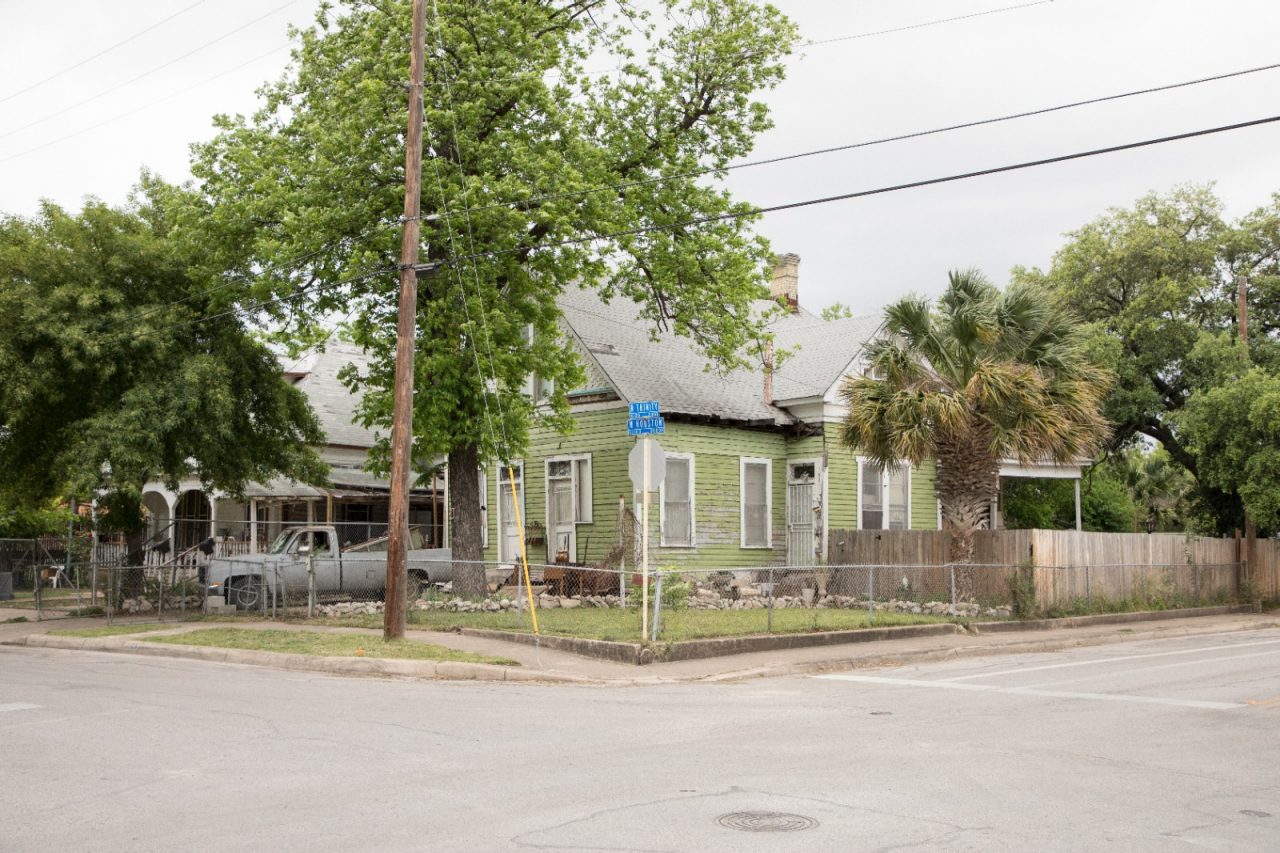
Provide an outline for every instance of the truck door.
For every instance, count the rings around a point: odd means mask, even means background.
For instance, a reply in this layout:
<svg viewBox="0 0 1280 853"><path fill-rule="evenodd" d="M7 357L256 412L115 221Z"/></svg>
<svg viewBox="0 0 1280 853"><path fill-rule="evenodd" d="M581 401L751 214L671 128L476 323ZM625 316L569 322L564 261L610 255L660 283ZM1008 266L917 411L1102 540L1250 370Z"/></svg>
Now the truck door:
<svg viewBox="0 0 1280 853"><path fill-rule="evenodd" d="M333 592L340 589L340 557L337 546L330 531L318 530L311 533L311 556L317 591L323 593Z"/></svg>

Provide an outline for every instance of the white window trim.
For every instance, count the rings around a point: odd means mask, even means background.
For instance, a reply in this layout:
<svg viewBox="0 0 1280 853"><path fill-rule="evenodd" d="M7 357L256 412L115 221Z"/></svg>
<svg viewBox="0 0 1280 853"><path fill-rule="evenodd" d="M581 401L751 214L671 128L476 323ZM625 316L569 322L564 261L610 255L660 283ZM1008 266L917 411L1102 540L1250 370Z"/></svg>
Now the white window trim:
<svg viewBox="0 0 1280 853"><path fill-rule="evenodd" d="M520 517L527 525L525 474L524 460L512 460L512 463L505 463L500 466L500 470L495 478L495 497L496 519L495 534L497 538L496 550L498 560L504 562L514 562L520 558L519 554L503 556L502 549L504 538L503 534L502 497L501 493L504 486L503 479L510 464L518 466L517 477L518 492L520 500Z"/></svg>
<svg viewBox="0 0 1280 853"><path fill-rule="evenodd" d="M593 524L593 503L594 497L593 486L592 453L579 453L577 454L564 454L544 458L544 496L549 494L550 467L553 462L569 462L574 463L573 479L575 488L575 524ZM579 507L578 492L584 489L588 513L586 518L576 518ZM577 473L576 462L585 462L587 478L585 486L581 483ZM550 524L548 503L545 522L549 528Z"/></svg>
<svg viewBox="0 0 1280 853"><path fill-rule="evenodd" d="M856 529L863 530L862 513L863 506L862 493L862 485L864 473L864 467L873 464L869 457L857 456L857 477L856 492L857 500L856 519ZM906 525L905 530L912 530L912 477L913 469L910 463L901 460L895 463L906 471ZM889 522L889 499L887 478L882 474L881 478L882 512L882 525L880 529L887 530Z"/></svg>
<svg viewBox="0 0 1280 853"><path fill-rule="evenodd" d="M659 487L659 513L660 543L661 547L684 548L691 549L697 547L696 502L696 472L695 455L691 453L677 452L666 452L665 456L669 459L673 458L688 461L688 487L690 507L690 542L668 542L667 535L665 513L665 472L663 482Z"/></svg>
<svg viewBox="0 0 1280 853"><path fill-rule="evenodd" d="M750 457L740 457L739 499L740 511L740 548L747 550L771 550L773 546L772 515L773 510L772 503L773 491L772 468L772 458ZM746 534L745 473L747 465L760 464L766 466L766 488L765 545L746 545Z"/></svg>

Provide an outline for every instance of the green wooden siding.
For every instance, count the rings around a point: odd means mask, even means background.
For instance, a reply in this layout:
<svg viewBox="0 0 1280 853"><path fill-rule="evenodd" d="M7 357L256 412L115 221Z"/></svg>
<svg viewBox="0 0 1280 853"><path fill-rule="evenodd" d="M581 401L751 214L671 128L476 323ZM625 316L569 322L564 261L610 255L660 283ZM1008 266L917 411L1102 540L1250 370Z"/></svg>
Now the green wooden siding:
<svg viewBox="0 0 1280 853"><path fill-rule="evenodd" d="M658 510L655 501L650 510L651 564L705 568L762 565L781 562L785 559L786 439L780 433L668 421L666 434L658 441L668 451L694 454L696 547L660 547L658 532ZM771 548L741 548L740 484L740 462L743 457L771 459Z"/></svg>
<svg viewBox="0 0 1280 853"><path fill-rule="evenodd" d="M617 541L618 498L622 497L629 502L631 489L627 467L627 457L633 441L626 434L627 409L621 408L578 413L576 420L576 430L567 436L549 430L536 428L531 431L529 448L524 459L525 497L525 525L534 522L546 526L546 463L548 459L564 455L590 454L592 483L592 522L576 525L578 558L598 562ZM487 481L488 536L485 560L497 560L498 520L497 479L491 472ZM548 562L546 545L529 547L528 557L531 563Z"/></svg>
<svg viewBox="0 0 1280 853"><path fill-rule="evenodd" d="M933 530L938 528L938 510L934 485L935 481L935 462L930 458L913 469L911 475L911 528L918 530Z"/></svg>
<svg viewBox="0 0 1280 853"><path fill-rule="evenodd" d="M695 490L695 547L663 547L660 543L658 494L654 494L650 507L651 564L704 568L781 564L786 558L786 499L787 461L827 458L827 525L831 530L857 528L857 463L854 455L834 440L833 433L789 439L779 432L668 421L666 434L657 438L665 450L693 455ZM578 412L576 431L566 436L534 428L524 461L524 521L546 525L546 461L561 455L591 454L592 522L577 524L577 554L579 561L599 562L617 543L619 497L636 513L626 460L636 440L626 434L627 411L624 403L615 408ZM740 461L744 456L772 460L771 548L741 548L740 511ZM932 530L937 526L933 462L928 462L911 472L911 528ZM498 560L498 476L492 466L486 477L486 506L488 510L487 560ZM532 563L546 562L549 556L545 546L530 546L528 556Z"/></svg>
<svg viewBox="0 0 1280 853"><path fill-rule="evenodd" d="M829 445L828 468L828 523L829 529L856 529L858 524L857 513L858 489L858 468L856 459L852 453L840 444Z"/></svg>

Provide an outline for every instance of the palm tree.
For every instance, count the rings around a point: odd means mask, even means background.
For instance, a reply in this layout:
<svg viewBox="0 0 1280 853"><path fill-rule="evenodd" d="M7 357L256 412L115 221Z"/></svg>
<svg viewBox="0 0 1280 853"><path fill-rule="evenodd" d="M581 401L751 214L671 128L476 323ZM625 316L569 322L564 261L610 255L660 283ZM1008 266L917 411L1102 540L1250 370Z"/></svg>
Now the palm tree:
<svg viewBox="0 0 1280 853"><path fill-rule="evenodd" d="M867 372L846 382L841 393L849 408L840 437L845 445L883 466L936 460L936 490L941 503L943 527L951 533L950 555L953 562L972 563L975 531L986 525L990 506L998 492L1000 461L1011 457L1027 463L1046 461L1069 462L1092 456L1110 430L1099 410L1113 375L1085 357L1082 329L1075 318L1035 286L1016 284L1001 292L975 270L949 273L949 285L934 309L926 299L910 296L888 307L882 335L867 346Z"/></svg>

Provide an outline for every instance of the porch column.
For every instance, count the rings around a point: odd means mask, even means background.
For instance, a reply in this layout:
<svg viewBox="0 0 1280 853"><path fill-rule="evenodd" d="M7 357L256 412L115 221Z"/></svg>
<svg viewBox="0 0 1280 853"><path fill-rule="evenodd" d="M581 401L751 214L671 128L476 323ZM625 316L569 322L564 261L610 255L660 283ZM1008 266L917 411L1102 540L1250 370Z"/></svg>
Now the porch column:
<svg viewBox="0 0 1280 853"><path fill-rule="evenodd" d="M217 500L214 493L209 493L207 499L210 509L210 519L209 538L216 539L217 533Z"/></svg>
<svg viewBox="0 0 1280 853"><path fill-rule="evenodd" d="M1075 517L1075 528L1078 532L1082 530L1082 512L1081 499L1080 478L1073 479L1074 495Z"/></svg>
<svg viewBox="0 0 1280 853"><path fill-rule="evenodd" d="M306 503L307 507L307 525L315 525L315 499L307 499Z"/></svg>
<svg viewBox="0 0 1280 853"><path fill-rule="evenodd" d="M169 493L164 497L168 508L169 520L168 538L169 548L168 559L171 560L175 559L177 555L176 536L177 518L176 509L179 499L177 495Z"/></svg>
<svg viewBox="0 0 1280 853"><path fill-rule="evenodd" d="M250 546L249 551L254 554L258 553L258 502L257 498L252 498L250 502L249 514L250 530Z"/></svg>

